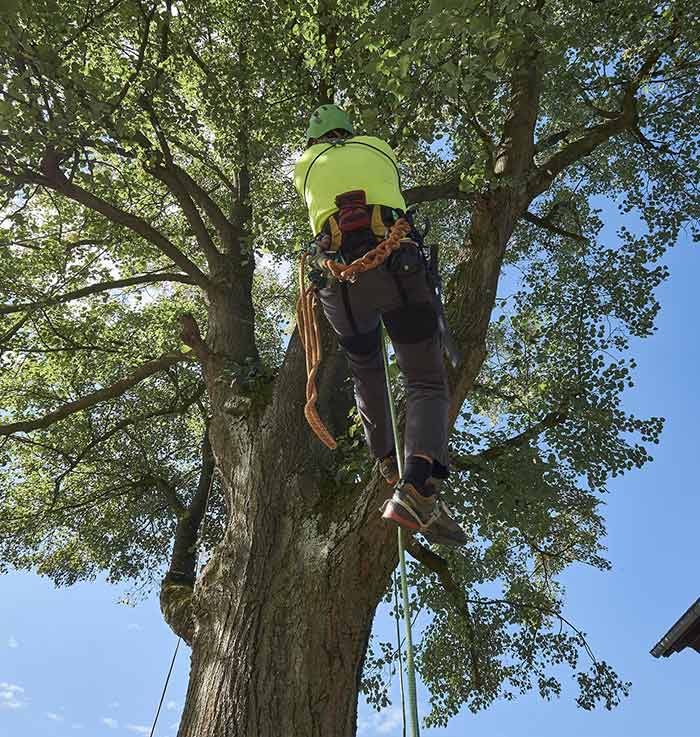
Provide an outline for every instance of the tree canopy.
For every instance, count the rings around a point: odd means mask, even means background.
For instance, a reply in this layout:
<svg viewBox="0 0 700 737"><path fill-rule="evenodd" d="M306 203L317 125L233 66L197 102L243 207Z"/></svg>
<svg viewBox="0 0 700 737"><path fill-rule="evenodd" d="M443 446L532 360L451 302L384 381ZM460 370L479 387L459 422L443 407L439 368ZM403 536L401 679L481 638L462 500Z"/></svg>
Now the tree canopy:
<svg viewBox="0 0 700 737"><path fill-rule="evenodd" d="M207 435L212 381L199 359L193 324L206 325L209 306L225 287L238 295L227 312L236 339L217 380L241 387L239 412L268 398L283 365L294 323L296 257L311 234L290 176L309 114L319 103L333 100L349 111L358 129L387 139L398 153L406 198L431 219L430 239L439 243L448 317L458 340L468 344L469 305L480 298L490 319L485 355L456 418L451 444L455 469L447 498L472 538L466 549L452 553L413 544L413 604L433 614L418 646L418 666L433 695L429 722L442 725L465 704L475 710L536 687L544 698L560 692L562 661L577 674L580 707L614 706L628 687L603 660L594 658L582 633L564 618L565 594L556 576L573 563L606 569L602 507L609 479L650 461L648 446L659 441L663 419L634 417L622 405L636 368L629 340L650 336L659 307L654 291L667 275L662 257L685 227L697 238L700 209L698 160L700 25L695 2L459 0L333 0L251 3L228 0L14 1L0 9L0 392L0 566L38 571L62 585L102 575L148 588L165 574L178 526L200 513L213 468ZM474 255L485 251L477 219L506 191L520 207L504 252L498 295L470 278ZM330 488L362 487L372 474L352 411L340 434L340 449L323 470ZM378 644L365 661L364 688L378 706L387 699L381 669L396 656L389 644ZM209 549L220 540L229 512L214 480L203 542ZM616 210L625 223L614 236L603 235L605 216Z"/></svg>

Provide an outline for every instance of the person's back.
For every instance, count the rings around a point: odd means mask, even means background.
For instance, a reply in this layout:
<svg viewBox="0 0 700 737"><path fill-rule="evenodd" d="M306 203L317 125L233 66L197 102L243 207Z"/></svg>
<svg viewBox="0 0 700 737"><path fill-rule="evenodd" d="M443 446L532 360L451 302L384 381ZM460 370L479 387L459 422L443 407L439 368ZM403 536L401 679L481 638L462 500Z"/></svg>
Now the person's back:
<svg viewBox="0 0 700 737"><path fill-rule="evenodd" d="M401 211L407 208L401 192L396 157L390 146L378 137L359 135L325 140L309 146L297 162L294 174L295 187L308 207L310 223L314 235L318 234L329 216L338 210L335 199L338 194L355 190L364 190L367 203L382 205Z"/></svg>

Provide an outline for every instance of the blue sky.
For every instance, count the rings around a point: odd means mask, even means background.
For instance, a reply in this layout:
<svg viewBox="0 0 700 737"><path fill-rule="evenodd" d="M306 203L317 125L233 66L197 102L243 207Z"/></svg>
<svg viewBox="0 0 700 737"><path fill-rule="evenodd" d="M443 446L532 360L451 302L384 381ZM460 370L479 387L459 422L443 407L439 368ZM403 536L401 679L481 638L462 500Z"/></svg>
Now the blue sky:
<svg viewBox="0 0 700 737"><path fill-rule="evenodd" d="M660 446L651 449L655 462L612 482L607 500L608 555L615 567L607 574L581 566L570 569L563 578L568 590L567 617L585 630L597 656L613 664L623 678L633 682L630 698L614 711L583 712L574 704L575 686L564 670L564 695L548 703L531 694L476 715L462 713L445 729L423 729L422 737L559 737L564 730L567 737L700 737L696 703L700 696L700 655L689 650L660 661L649 656L649 649L700 594L697 536L700 507L697 486L699 396L697 382L700 347L697 294L700 283L700 252L684 239L667 256L672 276L658 291L662 307L654 338L632 344L638 363L635 388L626 393L625 407L639 416L659 415L668 418ZM176 640L162 620L155 595L134 607L117 603L124 591L99 581L57 591L51 583L30 574L12 573L0 579L0 737L42 737L147 735ZM186 688L189 651L181 648L156 735L175 736ZM378 715L363 705L360 710L360 737L401 736L401 716L396 706ZM392 625L382 616L377 626L384 632ZM614 224L606 232L613 238Z"/></svg>

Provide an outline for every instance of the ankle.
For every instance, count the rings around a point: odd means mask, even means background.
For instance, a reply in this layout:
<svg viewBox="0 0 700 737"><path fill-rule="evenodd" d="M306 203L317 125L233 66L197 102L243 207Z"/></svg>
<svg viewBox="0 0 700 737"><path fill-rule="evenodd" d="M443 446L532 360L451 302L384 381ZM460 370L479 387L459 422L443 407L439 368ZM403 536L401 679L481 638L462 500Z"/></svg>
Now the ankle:
<svg viewBox="0 0 700 737"><path fill-rule="evenodd" d="M404 472L404 479L418 488L423 487L430 476L432 471L432 463L424 458L414 455L410 455L406 461Z"/></svg>

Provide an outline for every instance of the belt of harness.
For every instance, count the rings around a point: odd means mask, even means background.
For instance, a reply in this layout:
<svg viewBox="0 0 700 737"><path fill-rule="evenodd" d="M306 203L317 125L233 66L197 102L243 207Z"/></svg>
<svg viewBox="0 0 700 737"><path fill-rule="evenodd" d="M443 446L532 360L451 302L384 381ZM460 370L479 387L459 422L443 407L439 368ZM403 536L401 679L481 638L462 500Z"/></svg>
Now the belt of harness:
<svg viewBox="0 0 700 737"><path fill-rule="evenodd" d="M411 230L411 225L401 216L395 222L390 229L387 237L374 248L369 250L365 254L348 264L341 264L332 259L325 259L323 266L339 281L355 282L358 274L376 268L386 260L392 252L401 247L401 242Z"/></svg>
<svg viewBox="0 0 700 737"><path fill-rule="evenodd" d="M321 441L330 449L335 449L338 445L317 413L316 404L318 396L315 381L322 357L320 335L316 312L317 303L315 293L316 285L305 286L307 252L303 252L299 266L299 296L296 308L297 323L302 344L304 348L307 372L305 416L311 428ZM394 251L401 247L401 240L412 228L404 218L400 218L391 226L387 238L361 257L346 265L342 265L327 258L324 264L336 278L342 281L354 282L358 274L377 267Z"/></svg>

